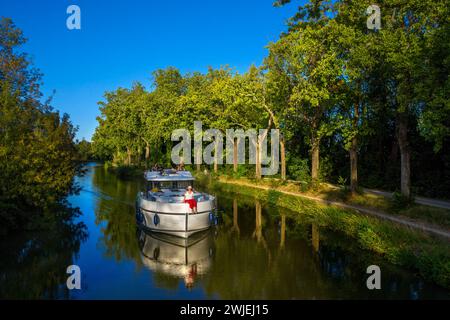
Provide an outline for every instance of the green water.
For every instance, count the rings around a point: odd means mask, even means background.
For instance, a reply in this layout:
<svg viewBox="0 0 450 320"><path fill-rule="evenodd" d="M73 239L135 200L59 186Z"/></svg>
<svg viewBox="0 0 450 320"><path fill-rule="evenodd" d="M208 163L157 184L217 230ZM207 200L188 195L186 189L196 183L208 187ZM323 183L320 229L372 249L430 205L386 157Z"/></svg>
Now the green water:
<svg viewBox="0 0 450 320"><path fill-rule="evenodd" d="M51 233L14 236L0 245L0 298L114 299L450 299L449 291L428 283L410 271L390 265L376 255L360 250L353 240L322 227L298 222L294 217L295 213L261 203L254 199L224 192L218 193L218 225L205 234L198 235L187 249L181 245L179 239L142 233L136 226L134 200L143 183L140 179L121 180L97 164L88 164L86 175L77 179L82 191L69 199L72 205L80 208L82 214L74 224L59 227ZM81 290L68 290L66 286L66 267L72 264L79 265L81 272ZM366 270L369 265L378 265L381 269L381 290L369 290L366 285L367 276Z"/></svg>

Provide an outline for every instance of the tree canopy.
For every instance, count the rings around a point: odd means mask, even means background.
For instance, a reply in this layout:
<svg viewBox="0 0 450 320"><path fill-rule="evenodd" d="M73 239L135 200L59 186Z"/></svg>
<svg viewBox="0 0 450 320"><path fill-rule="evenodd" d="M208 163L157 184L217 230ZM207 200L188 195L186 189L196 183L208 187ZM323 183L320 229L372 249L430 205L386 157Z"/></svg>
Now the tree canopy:
<svg viewBox="0 0 450 320"><path fill-rule="evenodd" d="M105 94L105 101L100 103L102 115L99 119L99 126L94 136L94 145L97 150L116 162L140 164L154 162L170 165L170 133L177 128L193 129L193 121L202 121L205 128L231 129L274 128L281 130L281 178L299 178L310 181L326 181L350 180L351 190L356 191L360 185L401 191L406 198L416 193L447 198L450 190L450 159L446 150L450 141L449 72L449 8L444 1L409 1L405 3L392 0L385 0L378 3L381 10L381 30L369 30L366 23L368 16L366 11L371 1L330 1L312 0L299 5L297 13L288 21L288 28L277 41L268 44L268 54L261 66L252 66L243 74L227 66L202 73L198 72L183 75L174 67L154 71L152 86L148 91L139 86ZM258 177L258 170L250 171L244 166L234 166L234 174L245 172L249 175ZM290 0L276 1L275 6L292 5Z"/></svg>
<svg viewBox="0 0 450 320"><path fill-rule="evenodd" d="M34 68L26 54L19 50L26 41L20 29L15 26L11 19L3 18L0 22L0 227L0 234L12 228L21 228L29 222L41 216L52 215L51 209L54 205L63 201L69 192L73 191L73 180L77 167L74 162L76 154L74 139L76 129L72 124L67 114L61 115L51 107L50 100L41 103L42 95L40 89L42 76L38 70Z"/></svg>

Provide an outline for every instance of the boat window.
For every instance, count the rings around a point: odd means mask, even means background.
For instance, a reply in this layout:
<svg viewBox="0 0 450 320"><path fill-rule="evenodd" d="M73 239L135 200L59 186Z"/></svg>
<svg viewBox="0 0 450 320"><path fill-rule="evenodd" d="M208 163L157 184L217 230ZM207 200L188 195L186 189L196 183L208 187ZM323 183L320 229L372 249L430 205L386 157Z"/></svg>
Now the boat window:
<svg viewBox="0 0 450 320"><path fill-rule="evenodd" d="M159 189L172 189L177 186L175 184L173 181L161 181L159 182L154 182L154 187L158 188Z"/></svg>
<svg viewBox="0 0 450 320"><path fill-rule="evenodd" d="M147 186L147 191L154 191L164 189L169 189L173 190L182 189L187 189L188 186L193 186L193 180L190 180L186 181L160 181L149 183Z"/></svg>
<svg viewBox="0 0 450 320"><path fill-rule="evenodd" d="M187 189L188 186L193 186L193 181L191 180L187 181L178 181L178 188L181 189Z"/></svg>

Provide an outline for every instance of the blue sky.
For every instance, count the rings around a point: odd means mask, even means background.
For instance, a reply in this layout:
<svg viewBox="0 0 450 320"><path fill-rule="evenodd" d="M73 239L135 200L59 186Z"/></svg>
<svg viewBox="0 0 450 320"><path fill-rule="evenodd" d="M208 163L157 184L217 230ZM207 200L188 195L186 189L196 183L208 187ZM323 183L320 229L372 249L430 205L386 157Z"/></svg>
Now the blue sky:
<svg viewBox="0 0 450 320"><path fill-rule="evenodd" d="M286 20L295 13L299 0L282 8L274 8L271 0L186 0L182 1L132 0L1 0L0 5L0 16L12 18L16 25L23 30L29 41L24 48L44 75L43 93L47 96L56 91L52 104L57 109L70 115L73 123L79 127L78 138L90 139L97 125L96 117L99 113L97 104L102 98L105 91L123 87L130 87L134 81L140 81L149 89L151 71L170 66L178 67L182 72L206 71L209 65L216 68L227 64L243 73L252 64L260 65L267 52L266 45L271 41L276 41L280 33L286 30ZM67 6L77 4L81 10L81 30L68 30L66 26Z"/></svg>

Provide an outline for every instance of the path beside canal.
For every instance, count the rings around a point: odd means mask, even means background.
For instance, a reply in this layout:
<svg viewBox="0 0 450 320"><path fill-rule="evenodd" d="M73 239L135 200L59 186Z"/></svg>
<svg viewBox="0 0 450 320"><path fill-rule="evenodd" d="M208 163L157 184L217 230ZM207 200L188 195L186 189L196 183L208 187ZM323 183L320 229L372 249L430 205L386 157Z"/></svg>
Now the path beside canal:
<svg viewBox="0 0 450 320"><path fill-rule="evenodd" d="M395 216L382 211L371 209L356 205L343 203L338 201L328 200L317 197L289 191L275 189L271 187L262 185L256 185L248 182L223 179L219 179L220 182L229 184L246 186L248 187L265 190L273 190L285 194L312 200L325 205L330 205L338 207L357 211L358 212L394 222L411 228L420 230L450 240L450 230L442 228L438 226L423 222L414 220L403 216Z"/></svg>

